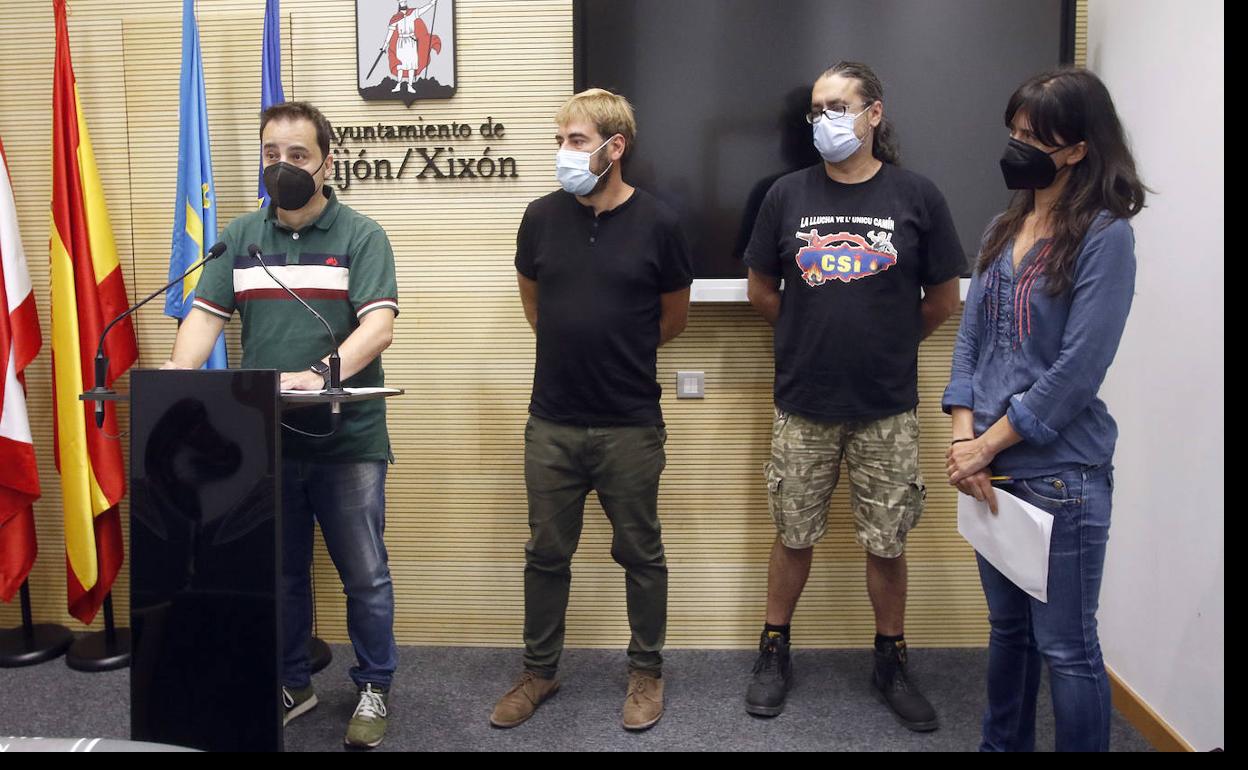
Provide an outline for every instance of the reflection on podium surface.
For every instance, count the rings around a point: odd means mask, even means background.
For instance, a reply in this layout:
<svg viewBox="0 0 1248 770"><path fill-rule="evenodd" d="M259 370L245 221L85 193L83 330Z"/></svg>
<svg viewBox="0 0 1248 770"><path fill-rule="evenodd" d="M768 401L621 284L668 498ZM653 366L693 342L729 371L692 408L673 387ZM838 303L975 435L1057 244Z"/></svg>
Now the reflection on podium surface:
<svg viewBox="0 0 1248 770"><path fill-rule="evenodd" d="M280 497L278 373L265 370L135 372L132 382L131 491L132 498L131 539L133 663L132 678L132 738L216 750L281 749L278 588L280 561L277 526Z"/></svg>

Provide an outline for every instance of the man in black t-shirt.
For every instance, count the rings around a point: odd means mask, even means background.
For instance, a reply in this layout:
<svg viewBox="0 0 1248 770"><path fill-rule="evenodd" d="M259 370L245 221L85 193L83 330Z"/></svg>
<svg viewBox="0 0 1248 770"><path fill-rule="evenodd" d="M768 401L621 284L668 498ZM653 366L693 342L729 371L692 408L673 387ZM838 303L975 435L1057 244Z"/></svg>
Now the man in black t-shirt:
<svg viewBox="0 0 1248 770"><path fill-rule="evenodd" d="M656 378L657 348L684 331L693 269L675 214L654 197L623 182L620 166L632 147L636 131L632 108L624 98L596 88L572 97L557 114L557 176L563 189L530 203L517 233L516 267L524 312L537 337L536 363L529 421L525 430L525 475L531 535L525 549L525 671L493 709L490 720L495 727L513 727L527 720L560 686L555 676L564 641L564 624L571 579L570 564L580 537L586 495L595 489L614 530L612 556L626 570L626 594L632 638L628 648L630 675L623 715L623 727L637 731L654 725L663 713L662 649L666 626L667 572L657 509L658 480L665 465L665 433Z"/></svg>
<svg viewBox="0 0 1248 770"><path fill-rule="evenodd" d="M842 62L825 73L813 86L809 119L823 163L779 178L764 199L746 254L750 302L775 328L775 418L770 462L765 466L770 509L779 533L769 563L767 618L745 707L751 714L773 716L781 713L792 676L789 648L791 618L810 571L812 548L826 532L828 503L836 485L842 459L846 460L858 541L867 552L867 585L876 621L874 684L902 723L913 730L936 730L938 716L907 676L903 628L907 579L904 549L906 534L921 516L925 491L918 462L917 353L920 340L933 332L957 307L965 259L943 196L929 180L898 167L889 124L884 119L881 84L866 65Z"/></svg>

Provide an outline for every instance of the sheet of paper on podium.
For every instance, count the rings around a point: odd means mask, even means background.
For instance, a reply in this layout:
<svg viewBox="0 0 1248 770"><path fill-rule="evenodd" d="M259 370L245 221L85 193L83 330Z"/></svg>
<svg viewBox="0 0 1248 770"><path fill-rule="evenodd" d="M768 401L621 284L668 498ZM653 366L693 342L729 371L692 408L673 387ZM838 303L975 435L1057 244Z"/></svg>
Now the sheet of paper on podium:
<svg viewBox="0 0 1248 770"><path fill-rule="evenodd" d="M378 394L387 395L396 395L400 393L400 389L383 387L350 387L343 389L350 395L374 395ZM325 390L288 390L282 389L281 396L319 396L324 394Z"/></svg>
<svg viewBox="0 0 1248 770"><path fill-rule="evenodd" d="M1043 602L1047 602L1047 585L1050 541L1053 523L1052 515L996 487L998 513L994 515L986 504L964 494L958 495L958 531L989 563L1028 594Z"/></svg>

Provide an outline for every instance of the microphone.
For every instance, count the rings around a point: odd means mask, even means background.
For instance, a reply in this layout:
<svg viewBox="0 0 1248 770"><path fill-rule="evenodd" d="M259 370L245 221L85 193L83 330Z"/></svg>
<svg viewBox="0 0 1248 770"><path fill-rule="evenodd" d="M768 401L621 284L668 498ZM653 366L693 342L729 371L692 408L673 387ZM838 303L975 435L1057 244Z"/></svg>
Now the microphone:
<svg viewBox="0 0 1248 770"><path fill-rule="evenodd" d="M330 326L325 319L288 286L275 276L264 262L261 250L255 243L249 245L247 249L249 254L264 270L268 276L296 300L324 325L333 346L333 350L329 358L329 383L323 392L327 395L341 396L346 395L346 391L341 387L339 344ZM335 399L331 403L331 413L335 418L340 414L341 402Z"/></svg>
<svg viewBox="0 0 1248 770"><path fill-rule="evenodd" d="M109 365L109 361L104 352L105 338L115 325L164 292L210 261L219 257L227 251L227 246L223 241L219 241L210 248L206 255L182 274L125 311L112 320L104 329L99 339L94 364L94 387L86 393L98 396L113 395L113 391L105 386ZM103 398L97 398L95 402L95 421L98 428L102 428L105 415Z"/></svg>

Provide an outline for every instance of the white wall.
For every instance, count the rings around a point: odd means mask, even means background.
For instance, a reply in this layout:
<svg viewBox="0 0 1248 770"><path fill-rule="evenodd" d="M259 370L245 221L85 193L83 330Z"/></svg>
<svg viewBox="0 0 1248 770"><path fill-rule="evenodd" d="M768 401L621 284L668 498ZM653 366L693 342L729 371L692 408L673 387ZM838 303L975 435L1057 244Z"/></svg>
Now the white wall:
<svg viewBox="0 0 1248 770"><path fill-rule="evenodd" d="M1135 221L1138 267L1137 292L1124 340L1102 394L1120 425L1113 519L1100 614L1101 639L1107 664L1198 751L1224 745L1224 170L1224 18L1222 2L1213 0L1089 0L1088 66L1105 80L1126 127L1145 183L1157 192Z"/></svg>

